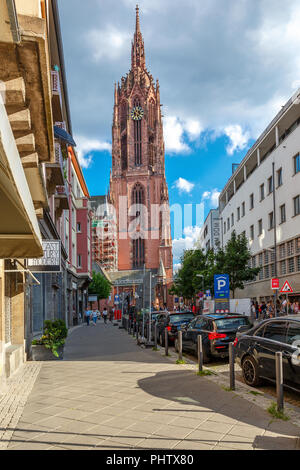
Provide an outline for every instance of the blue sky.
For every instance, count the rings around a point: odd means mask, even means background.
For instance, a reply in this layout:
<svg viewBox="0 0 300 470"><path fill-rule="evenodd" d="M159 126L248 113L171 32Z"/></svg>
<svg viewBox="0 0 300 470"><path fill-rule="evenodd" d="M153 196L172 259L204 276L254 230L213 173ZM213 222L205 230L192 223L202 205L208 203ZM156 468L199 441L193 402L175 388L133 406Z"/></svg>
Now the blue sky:
<svg viewBox="0 0 300 470"><path fill-rule="evenodd" d="M164 132L166 151L166 172L171 205L177 203L184 204L205 202L205 217L210 208L216 207L218 194L231 174L232 163L239 163L249 148L275 115L300 85L300 6L298 0L286 0L283 7L282 0L226 0L226 10L222 0L140 0L140 21L146 49L146 64L155 79L159 77L164 119ZM136 0L60 0L59 4L73 129L79 156L91 195L103 194L107 191L111 161L110 154L114 83L127 73L130 67L131 41L134 33ZM175 238L173 243L174 263L177 264L183 249L192 247L200 229L193 220L185 225L185 236Z"/></svg>

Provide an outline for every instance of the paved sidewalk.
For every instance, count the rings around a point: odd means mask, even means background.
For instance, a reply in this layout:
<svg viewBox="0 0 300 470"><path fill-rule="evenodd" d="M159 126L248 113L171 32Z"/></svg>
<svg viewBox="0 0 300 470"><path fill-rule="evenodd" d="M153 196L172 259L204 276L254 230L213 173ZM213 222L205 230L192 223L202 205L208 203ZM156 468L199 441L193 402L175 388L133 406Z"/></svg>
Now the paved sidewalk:
<svg viewBox="0 0 300 470"><path fill-rule="evenodd" d="M298 449L300 429L288 422L272 421L267 412L235 394L227 392L208 379L196 375L194 366L178 366L157 352L140 348L128 333L110 324L104 325L101 321L96 327L92 325L76 329L67 341L64 361L44 362L11 440L7 442L9 449L19 450L28 449L85 449L89 450L148 449L200 450L257 449Z"/></svg>

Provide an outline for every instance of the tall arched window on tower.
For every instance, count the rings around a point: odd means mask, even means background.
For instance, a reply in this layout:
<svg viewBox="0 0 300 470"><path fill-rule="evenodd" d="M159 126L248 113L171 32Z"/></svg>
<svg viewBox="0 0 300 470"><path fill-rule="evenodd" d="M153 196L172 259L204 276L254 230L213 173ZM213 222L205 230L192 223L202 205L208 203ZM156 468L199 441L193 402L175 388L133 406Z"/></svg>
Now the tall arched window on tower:
<svg viewBox="0 0 300 470"><path fill-rule="evenodd" d="M142 163L142 128L141 123L142 123L141 119L140 119L132 121L134 122L134 147L135 165L139 167ZM137 97L134 101L134 108L139 107L140 107L140 102L138 98Z"/></svg>
<svg viewBox="0 0 300 470"><path fill-rule="evenodd" d="M151 136L149 138L149 166L152 167L154 166L155 153L154 150L154 138L155 137Z"/></svg>
<svg viewBox="0 0 300 470"><path fill-rule="evenodd" d="M148 122L149 126L153 129L155 126L155 103L153 98L152 97L148 105Z"/></svg>
<svg viewBox="0 0 300 470"><path fill-rule="evenodd" d="M145 260L145 240L140 236L132 240L132 265L135 270L144 266ZM132 191L132 204L137 206L145 204L145 195L143 186L139 183L136 183ZM140 224L143 228L143 218L142 214L143 212L143 208L136 207L135 217L141 216Z"/></svg>
<svg viewBox="0 0 300 470"><path fill-rule="evenodd" d="M122 137L121 142L121 166L122 170L126 170L128 165L127 162L128 161L127 156L127 136L126 134Z"/></svg>
<svg viewBox="0 0 300 470"><path fill-rule="evenodd" d="M132 204L136 204L137 205L142 204L140 205L145 204L144 191L144 190L141 184L140 183L136 183L133 189L132 194Z"/></svg>
<svg viewBox="0 0 300 470"><path fill-rule="evenodd" d="M133 240L133 269L138 269L143 267L145 262L145 246L144 239L140 238L138 238Z"/></svg>
<svg viewBox="0 0 300 470"><path fill-rule="evenodd" d="M120 114L120 122L121 132L125 129L127 124L127 120L128 106L126 101L122 101L121 105Z"/></svg>

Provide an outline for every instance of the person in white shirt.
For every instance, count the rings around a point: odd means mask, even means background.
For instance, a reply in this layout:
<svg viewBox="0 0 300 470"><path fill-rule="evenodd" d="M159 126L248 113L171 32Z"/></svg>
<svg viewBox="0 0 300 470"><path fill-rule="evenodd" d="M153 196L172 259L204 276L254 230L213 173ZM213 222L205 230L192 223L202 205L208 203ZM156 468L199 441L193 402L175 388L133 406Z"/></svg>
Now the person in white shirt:
<svg viewBox="0 0 300 470"><path fill-rule="evenodd" d="M104 308L103 313L103 317L105 325L107 322L107 317L108 313L106 308Z"/></svg>

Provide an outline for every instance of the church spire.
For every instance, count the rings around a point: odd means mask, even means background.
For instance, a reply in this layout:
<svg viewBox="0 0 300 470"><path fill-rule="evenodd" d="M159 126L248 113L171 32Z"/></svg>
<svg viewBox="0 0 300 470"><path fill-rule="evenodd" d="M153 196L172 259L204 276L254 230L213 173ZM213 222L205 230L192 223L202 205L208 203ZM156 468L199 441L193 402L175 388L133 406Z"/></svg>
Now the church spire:
<svg viewBox="0 0 300 470"><path fill-rule="evenodd" d="M138 67L145 68L145 62L144 43L142 35L140 30L140 26L139 9L138 5L136 5L136 26L134 35L134 39L132 45L132 70L136 69Z"/></svg>

